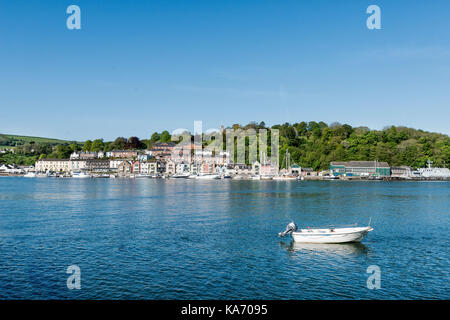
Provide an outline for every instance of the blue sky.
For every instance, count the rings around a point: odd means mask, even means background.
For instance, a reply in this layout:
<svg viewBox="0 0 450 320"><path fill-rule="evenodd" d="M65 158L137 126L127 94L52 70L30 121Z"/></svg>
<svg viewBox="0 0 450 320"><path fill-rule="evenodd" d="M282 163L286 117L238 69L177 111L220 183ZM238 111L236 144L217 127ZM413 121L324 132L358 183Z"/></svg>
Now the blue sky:
<svg viewBox="0 0 450 320"><path fill-rule="evenodd" d="M251 121L264 121L270 125L287 122L312 121L339 122L379 129L391 124L402 125L450 134L450 1L437 1L327 1L323 0L289 1L241 0L237 1L159 0L140 1L58 0L0 0L0 132L80 140L99 138L110 140L118 136L147 138L156 130L184 128L193 130L193 120L202 120L204 129L237 123L245 124ZM367 30L366 25L366 9L371 3L381 6L382 30ZM67 30L66 25L66 8L73 3L81 7L82 30Z"/></svg>

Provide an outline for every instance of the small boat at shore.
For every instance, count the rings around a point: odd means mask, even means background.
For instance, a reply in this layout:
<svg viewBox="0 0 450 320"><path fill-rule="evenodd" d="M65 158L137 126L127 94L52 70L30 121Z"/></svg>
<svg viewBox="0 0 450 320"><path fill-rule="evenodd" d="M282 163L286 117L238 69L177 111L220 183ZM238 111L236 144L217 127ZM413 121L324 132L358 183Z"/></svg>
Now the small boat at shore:
<svg viewBox="0 0 450 320"><path fill-rule="evenodd" d="M36 173L34 172L27 172L24 176L24 177L29 178L34 178L36 177Z"/></svg>
<svg viewBox="0 0 450 320"><path fill-rule="evenodd" d="M207 174L203 175L199 175L195 178L198 180L211 180L220 179L220 176L215 174Z"/></svg>
<svg viewBox="0 0 450 320"><path fill-rule="evenodd" d="M73 172L72 174L72 178L82 179L87 178L91 178L91 176L90 175L85 173L86 172Z"/></svg>
<svg viewBox="0 0 450 320"><path fill-rule="evenodd" d="M189 178L190 175L187 173L178 173L170 177L172 179L185 179Z"/></svg>
<svg viewBox="0 0 450 320"><path fill-rule="evenodd" d="M291 235L294 241L300 243L325 243L329 244L338 243L359 242L370 232L374 229L369 225L365 227L353 227L337 228L333 227L327 228L316 228L298 229L296 223L292 222L287 225L285 232L279 232L279 237L284 237L288 235Z"/></svg>
<svg viewBox="0 0 450 320"><path fill-rule="evenodd" d="M36 177L39 178L48 178L49 176L49 174L47 173L36 173Z"/></svg>
<svg viewBox="0 0 450 320"><path fill-rule="evenodd" d="M282 176L275 176L271 179L278 181L285 181L298 180L297 177L284 175Z"/></svg>
<svg viewBox="0 0 450 320"><path fill-rule="evenodd" d="M135 175L135 178L151 178L151 176L147 174L139 174Z"/></svg>

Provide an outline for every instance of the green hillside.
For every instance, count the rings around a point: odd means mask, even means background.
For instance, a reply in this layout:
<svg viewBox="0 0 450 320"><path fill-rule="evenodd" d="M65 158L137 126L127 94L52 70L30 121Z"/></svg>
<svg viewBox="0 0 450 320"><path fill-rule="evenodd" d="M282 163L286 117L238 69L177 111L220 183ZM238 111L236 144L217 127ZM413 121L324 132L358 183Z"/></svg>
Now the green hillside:
<svg viewBox="0 0 450 320"><path fill-rule="evenodd" d="M25 165L32 165L39 157L48 156L61 158L66 157L74 150L78 149L78 143L64 140L40 137L24 136L5 134L0 134L0 150L5 150L13 149L14 153L9 151L0 153L0 164L4 163L8 164Z"/></svg>
<svg viewBox="0 0 450 320"><path fill-rule="evenodd" d="M70 141L48 138L41 137L25 136L14 135L4 134L0 134L0 146L5 147L13 147L23 145L26 143L47 143L53 145L62 144L66 144L71 143Z"/></svg>

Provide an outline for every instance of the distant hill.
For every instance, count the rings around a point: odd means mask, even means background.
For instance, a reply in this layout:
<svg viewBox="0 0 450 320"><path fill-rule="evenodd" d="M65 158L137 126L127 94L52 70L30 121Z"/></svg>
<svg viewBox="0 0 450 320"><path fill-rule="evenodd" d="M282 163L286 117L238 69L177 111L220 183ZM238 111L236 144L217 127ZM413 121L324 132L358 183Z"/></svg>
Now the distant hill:
<svg viewBox="0 0 450 320"><path fill-rule="evenodd" d="M53 145L64 144L68 144L73 142L64 140L49 138L42 137L24 136L5 134L0 134L0 147L13 147L23 145L26 143L42 143L40 144L47 143Z"/></svg>

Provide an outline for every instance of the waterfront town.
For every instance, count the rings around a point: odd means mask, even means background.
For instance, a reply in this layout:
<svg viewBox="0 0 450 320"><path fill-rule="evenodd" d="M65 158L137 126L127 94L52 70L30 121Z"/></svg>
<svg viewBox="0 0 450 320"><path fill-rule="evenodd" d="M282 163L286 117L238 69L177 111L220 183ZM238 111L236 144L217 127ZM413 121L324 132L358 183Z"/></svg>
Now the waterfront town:
<svg viewBox="0 0 450 320"><path fill-rule="evenodd" d="M286 162L281 170L278 164L272 164L268 161L255 161L251 164L239 163L234 163L228 153L224 151L217 155L210 151L202 150L197 150L193 143L189 148L180 149L174 142L155 143L150 150L114 150L106 152L88 152L78 151L71 154L69 159L40 159L32 166L0 165L0 175L7 176L22 175L26 177L119 178L164 178L215 179L271 180L389 180L450 180L450 170L446 168L433 168L430 160L426 168L420 168L416 170L408 166L391 167L388 163L375 160L371 161L330 162L329 170L315 171L311 168L304 168L294 163L289 163L289 154L285 155ZM196 156L191 156L194 150Z"/></svg>

